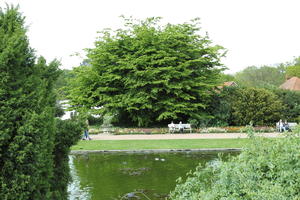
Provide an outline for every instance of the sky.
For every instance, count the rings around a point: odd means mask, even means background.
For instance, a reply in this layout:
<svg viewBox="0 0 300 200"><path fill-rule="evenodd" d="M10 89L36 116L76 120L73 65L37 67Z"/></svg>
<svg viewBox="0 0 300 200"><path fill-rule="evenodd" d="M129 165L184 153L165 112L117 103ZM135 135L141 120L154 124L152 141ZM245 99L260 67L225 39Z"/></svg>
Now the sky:
<svg viewBox="0 0 300 200"><path fill-rule="evenodd" d="M225 47L228 51L226 57L222 61L228 69L225 73L234 73L242 70L249 66L255 66L272 65L291 61L296 57L300 56L300 28L299 23L300 17L299 12L300 0L146 0L23 0L0 0L0 6L4 7L6 3L20 6L20 10L26 18L26 24L29 28L28 35L31 45L36 51L37 55L42 55L48 60L59 59L62 64L61 69L72 69L80 64L85 55L83 49L92 48L99 31L108 28L116 29L122 26L120 15L142 19L149 17L162 17L164 23L184 23L196 17L200 18L202 31L207 32L213 43ZM81 56L74 56L77 52Z"/></svg>

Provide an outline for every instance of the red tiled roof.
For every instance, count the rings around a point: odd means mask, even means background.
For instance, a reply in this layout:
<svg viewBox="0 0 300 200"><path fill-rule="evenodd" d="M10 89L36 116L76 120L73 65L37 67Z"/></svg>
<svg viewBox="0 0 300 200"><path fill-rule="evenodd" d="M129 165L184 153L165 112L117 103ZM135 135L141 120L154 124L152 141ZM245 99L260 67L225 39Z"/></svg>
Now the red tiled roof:
<svg viewBox="0 0 300 200"><path fill-rule="evenodd" d="M217 88L221 89L226 86L226 87L229 86L237 86L237 85L234 81L230 81L228 82L224 82L223 85L217 86Z"/></svg>
<svg viewBox="0 0 300 200"><path fill-rule="evenodd" d="M228 82L224 82L223 86L236 86L237 85L234 81L230 81Z"/></svg>
<svg viewBox="0 0 300 200"><path fill-rule="evenodd" d="M279 88L284 89L296 91L300 91L300 79L297 77L293 77L291 78L286 81L281 85L280 84Z"/></svg>

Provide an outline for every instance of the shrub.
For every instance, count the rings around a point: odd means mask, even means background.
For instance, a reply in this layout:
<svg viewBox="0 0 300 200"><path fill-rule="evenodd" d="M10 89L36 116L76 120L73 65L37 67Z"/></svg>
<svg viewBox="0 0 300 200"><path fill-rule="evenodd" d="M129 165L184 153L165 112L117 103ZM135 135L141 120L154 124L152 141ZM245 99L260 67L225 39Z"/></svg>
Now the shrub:
<svg viewBox="0 0 300 200"><path fill-rule="evenodd" d="M260 125L273 124L280 119L282 109L283 109L282 103L275 94L265 89L249 88L240 88L232 99L232 116L234 124L239 125L244 125L248 124L252 121L254 125Z"/></svg>
<svg viewBox="0 0 300 200"><path fill-rule="evenodd" d="M274 90L274 92L282 102L282 103L284 107L281 111L282 115L282 119L285 119L289 121L290 122L300 122L299 120L300 112L300 92L298 91L292 91L280 89L276 89L278 90Z"/></svg>
<svg viewBox="0 0 300 200"><path fill-rule="evenodd" d="M208 165L203 169L199 166L194 173L193 172L183 184L181 181L170 195L171 200L211 200L220 199L224 200L228 199L243 200L265 199L274 200L294 200L299 199L300 193L300 161L299 156L300 140L299 136L300 130L299 126L295 129L297 132L286 136L285 138L275 139L260 138L254 137L248 147L244 149L240 155L236 157L232 157L229 161L220 163L217 167Z"/></svg>
<svg viewBox="0 0 300 200"><path fill-rule="evenodd" d="M69 171L69 162L68 164L69 159L70 147L75 144L79 141L83 131L85 125L83 120L77 120L79 119L74 119L64 120L56 119L56 129L53 155L54 161L54 165L52 189L53 192L52 197L54 199L67 199L68 196L67 189L68 184L71 179Z"/></svg>
<svg viewBox="0 0 300 200"><path fill-rule="evenodd" d="M284 106L280 98L279 98L271 91L264 89L253 88L239 87L226 87L221 91L214 94L209 107L207 109L208 113L214 117L210 120L209 125L217 126L222 125L232 125L236 126L247 125L252 121L254 125L272 125L279 120L282 116L282 111L284 110Z"/></svg>

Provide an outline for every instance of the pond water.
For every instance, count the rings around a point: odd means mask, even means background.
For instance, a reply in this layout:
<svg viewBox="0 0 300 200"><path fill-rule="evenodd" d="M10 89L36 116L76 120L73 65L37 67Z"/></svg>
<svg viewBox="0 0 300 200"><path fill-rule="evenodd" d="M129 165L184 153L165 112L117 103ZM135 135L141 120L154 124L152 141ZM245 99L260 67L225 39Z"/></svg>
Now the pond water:
<svg viewBox="0 0 300 200"><path fill-rule="evenodd" d="M188 171L194 170L199 163L204 164L208 162L215 162L218 158L218 152L205 153L201 152L185 152L183 153L149 153L143 154L113 153L115 154L104 153L77 155L70 156L70 164L73 181L69 186L70 200L111 200L128 199L127 196L139 196L139 198L128 198L131 199L145 199L158 200L165 199L169 192L175 188L177 178L181 177L185 178ZM225 159L230 155L237 155L237 153L222 153L221 157Z"/></svg>

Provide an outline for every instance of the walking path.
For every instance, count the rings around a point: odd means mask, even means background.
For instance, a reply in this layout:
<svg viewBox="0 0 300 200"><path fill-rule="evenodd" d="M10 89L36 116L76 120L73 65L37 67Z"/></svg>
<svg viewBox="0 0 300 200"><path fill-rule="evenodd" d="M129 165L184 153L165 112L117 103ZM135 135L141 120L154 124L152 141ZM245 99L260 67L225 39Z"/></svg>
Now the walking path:
<svg viewBox="0 0 300 200"><path fill-rule="evenodd" d="M94 140L155 140L174 139L222 139L243 138L248 138L247 134L243 133L223 133L205 134L200 133L202 134L197 133L199 134L163 134L143 135L118 135L104 134L90 135L91 139ZM282 133L277 133L273 132L275 133L255 133L255 135L272 138L282 136Z"/></svg>

